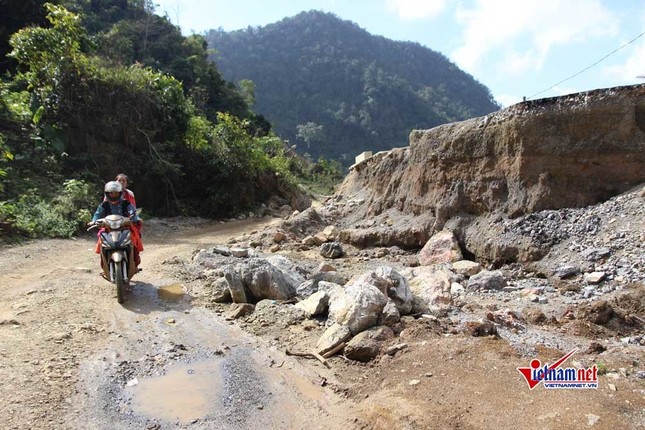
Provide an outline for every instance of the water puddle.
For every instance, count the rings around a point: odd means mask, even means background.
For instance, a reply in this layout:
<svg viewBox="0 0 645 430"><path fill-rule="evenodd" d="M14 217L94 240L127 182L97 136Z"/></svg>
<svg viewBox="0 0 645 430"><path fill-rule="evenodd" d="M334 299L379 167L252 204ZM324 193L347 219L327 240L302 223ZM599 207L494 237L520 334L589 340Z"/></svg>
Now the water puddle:
<svg viewBox="0 0 645 430"><path fill-rule="evenodd" d="M321 401L323 398L323 394L321 388L303 377L295 375L291 375L291 381L296 387L299 392L307 398L311 400L317 401Z"/></svg>
<svg viewBox="0 0 645 430"><path fill-rule="evenodd" d="M179 283L169 285L157 288L157 294L159 299L166 301L178 301L182 300L185 294L183 284Z"/></svg>
<svg viewBox="0 0 645 430"><path fill-rule="evenodd" d="M137 385L125 389L132 394L132 407L134 411L143 415L172 422L189 423L195 420L204 418L219 402L222 387L220 363L215 361L206 362L175 366L163 376L149 378L139 381Z"/></svg>

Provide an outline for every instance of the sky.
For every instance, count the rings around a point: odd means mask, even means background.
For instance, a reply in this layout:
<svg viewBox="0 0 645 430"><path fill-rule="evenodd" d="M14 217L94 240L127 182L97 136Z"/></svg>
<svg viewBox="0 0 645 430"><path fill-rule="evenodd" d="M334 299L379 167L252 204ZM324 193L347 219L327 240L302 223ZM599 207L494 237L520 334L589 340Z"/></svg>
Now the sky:
<svg viewBox="0 0 645 430"><path fill-rule="evenodd" d="M497 102L505 107L526 99L530 100L608 87L645 83L645 0L233 0L154 0L159 15L165 15L186 34L202 34L211 29L235 30L267 25L309 10L329 11L342 19L351 21L372 34L399 41L412 41L441 53L488 88Z"/></svg>

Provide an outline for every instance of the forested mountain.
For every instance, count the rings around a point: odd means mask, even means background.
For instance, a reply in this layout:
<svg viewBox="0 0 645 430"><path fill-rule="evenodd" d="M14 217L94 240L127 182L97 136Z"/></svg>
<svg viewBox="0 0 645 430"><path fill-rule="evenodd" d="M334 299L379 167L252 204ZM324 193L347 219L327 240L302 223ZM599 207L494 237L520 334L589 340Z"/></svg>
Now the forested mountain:
<svg viewBox="0 0 645 430"><path fill-rule="evenodd" d="M486 114L499 109L488 89L440 54L417 43L394 41L370 34L350 21L344 21L332 14L310 10L267 26L228 32L213 29L205 35L209 46L215 50L211 56L226 79L236 82L252 81L255 86L255 110L270 120L279 135L297 145L297 151L316 157L321 155L343 161L346 165L352 162L355 155L365 150L382 150L405 145L411 129L424 128Z"/></svg>

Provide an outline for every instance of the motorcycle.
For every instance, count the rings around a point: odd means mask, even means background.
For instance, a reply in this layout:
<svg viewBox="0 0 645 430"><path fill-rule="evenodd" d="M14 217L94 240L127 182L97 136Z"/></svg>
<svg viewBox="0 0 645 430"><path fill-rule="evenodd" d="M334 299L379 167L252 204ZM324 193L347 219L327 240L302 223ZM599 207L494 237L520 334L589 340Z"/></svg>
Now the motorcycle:
<svg viewBox="0 0 645 430"><path fill-rule="evenodd" d="M101 266L103 271L102 276L107 280L116 285L117 295L117 299L119 303L124 303L126 291L132 278L139 270L135 264L134 253L134 248L132 243L130 227L133 223L129 218L118 215L109 215L104 218L99 219L90 226L87 230L89 231L95 228L103 228L99 235L100 244Z"/></svg>

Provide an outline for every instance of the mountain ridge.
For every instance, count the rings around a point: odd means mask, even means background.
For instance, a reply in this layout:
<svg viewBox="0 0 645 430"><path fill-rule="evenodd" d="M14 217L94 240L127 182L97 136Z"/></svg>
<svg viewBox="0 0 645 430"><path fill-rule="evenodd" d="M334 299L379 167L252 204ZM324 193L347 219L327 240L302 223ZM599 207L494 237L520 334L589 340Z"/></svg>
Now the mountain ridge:
<svg viewBox="0 0 645 430"><path fill-rule="evenodd" d="M231 32L212 30L205 35L209 45L218 53L210 55L226 79L236 82L246 79L254 81L256 101L255 110L265 115L274 125L276 132L298 146L299 152L307 152L314 157L321 155L351 164L354 155L365 150L377 151L405 145L410 131L483 115L499 109L488 89L441 54L414 42L395 41L371 34L351 21L342 20L334 14L317 11L308 11L263 27L252 27ZM309 123L323 127L312 137L300 132L298 127Z"/></svg>

